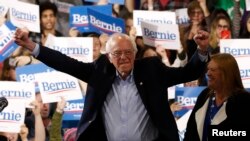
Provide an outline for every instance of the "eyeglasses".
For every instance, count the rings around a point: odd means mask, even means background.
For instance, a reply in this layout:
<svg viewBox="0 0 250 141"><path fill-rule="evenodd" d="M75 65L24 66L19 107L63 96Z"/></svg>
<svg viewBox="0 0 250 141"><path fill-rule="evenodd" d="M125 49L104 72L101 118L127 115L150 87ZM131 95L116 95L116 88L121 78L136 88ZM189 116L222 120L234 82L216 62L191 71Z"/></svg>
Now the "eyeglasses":
<svg viewBox="0 0 250 141"><path fill-rule="evenodd" d="M123 53L126 57L130 57L134 52L134 50L125 50L123 51L118 51L110 52L110 54L116 58L118 58L122 56Z"/></svg>
<svg viewBox="0 0 250 141"><path fill-rule="evenodd" d="M223 28L224 29L228 29L230 27L227 25L222 25L218 24L217 28L222 29Z"/></svg>

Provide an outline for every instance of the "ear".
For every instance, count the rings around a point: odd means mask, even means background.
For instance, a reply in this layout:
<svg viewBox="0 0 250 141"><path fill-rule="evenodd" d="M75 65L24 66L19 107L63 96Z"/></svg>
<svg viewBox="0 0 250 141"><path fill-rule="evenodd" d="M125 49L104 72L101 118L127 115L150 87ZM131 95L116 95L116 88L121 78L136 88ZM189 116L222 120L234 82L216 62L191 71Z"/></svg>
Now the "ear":
<svg viewBox="0 0 250 141"><path fill-rule="evenodd" d="M110 62L111 63L112 63L112 59L109 53L107 53L106 56L109 60Z"/></svg>

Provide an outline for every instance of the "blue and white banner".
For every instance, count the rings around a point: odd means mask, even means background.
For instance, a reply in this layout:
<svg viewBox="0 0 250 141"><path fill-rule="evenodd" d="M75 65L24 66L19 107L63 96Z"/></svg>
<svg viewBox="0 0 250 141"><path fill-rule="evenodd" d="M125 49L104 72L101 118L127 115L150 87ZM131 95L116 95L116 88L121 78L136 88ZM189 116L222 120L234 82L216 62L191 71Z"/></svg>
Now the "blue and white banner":
<svg viewBox="0 0 250 141"><path fill-rule="evenodd" d="M31 109L30 103L35 100L35 87L33 83L26 83L11 81L0 81L0 97L5 97L9 100L13 99L16 100L22 101L24 102L26 107L30 107Z"/></svg>
<svg viewBox="0 0 250 141"><path fill-rule="evenodd" d="M237 62L239 67L242 80L243 84L245 88L250 88L250 67L249 63L250 57L250 43L249 45L250 39L223 39L221 40L220 41L220 52L223 53L228 53L234 56Z"/></svg>
<svg viewBox="0 0 250 141"><path fill-rule="evenodd" d="M5 59L11 55L11 53L15 51L18 46L14 41L13 38L14 32L15 34L16 27L15 27L10 23L12 22L7 22L1 26L0 29L0 62L4 61Z"/></svg>
<svg viewBox="0 0 250 141"><path fill-rule="evenodd" d="M70 27L76 27L77 30L81 32L92 32L89 29L89 21L88 16L87 9L92 9L96 11L100 12L106 15L112 15L112 5L99 5L97 6L78 6L70 7L69 24Z"/></svg>
<svg viewBox="0 0 250 141"><path fill-rule="evenodd" d="M17 81L22 82L30 83L34 83L35 85L35 91L38 92L39 92L39 89L38 84L35 78L35 74L39 73L55 71L54 69L49 67L46 65L42 63L38 63L40 64L33 64L20 67L17 67L16 70L16 77Z"/></svg>
<svg viewBox="0 0 250 141"><path fill-rule="evenodd" d="M182 107L183 108L179 111L176 111L174 114L174 115L177 119L177 121L176 121L179 132L180 138L184 139L184 135L186 130L187 123L190 116L193 108L196 102L198 95L206 88L204 87L176 87L176 96L175 101L179 103Z"/></svg>
<svg viewBox="0 0 250 141"><path fill-rule="evenodd" d="M138 36L142 36L141 23L143 21L151 22L154 23L171 24L176 24L176 16L175 12L163 11L154 11L138 10L134 10L133 13L133 25L136 29L136 35Z"/></svg>
<svg viewBox="0 0 250 141"><path fill-rule="evenodd" d="M85 97L83 97L83 99L69 101L68 100L64 109L63 119L64 121L73 120L80 120L82 113L84 105L84 101Z"/></svg>
<svg viewBox="0 0 250 141"><path fill-rule="evenodd" d="M95 32L101 34L105 33L110 35L114 33L125 33L125 25L124 20L117 18L113 18L115 17L105 15L90 9L88 9L89 24L90 30Z"/></svg>
<svg viewBox="0 0 250 141"><path fill-rule="evenodd" d="M35 32L40 33L40 21L39 6L34 4L30 4L25 2L15 1L11 6L9 9L10 17L10 21L17 27L23 28L25 27L29 29L29 31L31 31Z"/></svg>
<svg viewBox="0 0 250 141"><path fill-rule="evenodd" d="M64 97L66 101L73 100L82 99L82 93L77 79L76 78L64 73L57 71L52 71L54 72L44 73L39 73L35 74L35 79L38 83L39 88L41 95L43 103L48 103L57 102L61 100L61 97Z"/></svg>
<svg viewBox="0 0 250 141"><path fill-rule="evenodd" d="M56 37L51 34L49 34L46 41L45 46L46 46L54 50L56 50L70 57L77 59L78 61L87 62L92 62L93 60L93 38L91 37Z"/></svg>
<svg viewBox="0 0 250 141"><path fill-rule="evenodd" d="M21 128L20 128L23 123L24 125L25 113L25 104L21 101L17 99L11 99L11 100L7 98L8 100L8 105L0 114L0 132L4 132L19 133Z"/></svg>
<svg viewBox="0 0 250 141"><path fill-rule="evenodd" d="M182 109L181 110L174 113L175 117L179 118L183 116L185 114L190 110L192 110L196 102L198 96L205 87L176 87L176 95L175 99L182 107Z"/></svg>
<svg viewBox="0 0 250 141"><path fill-rule="evenodd" d="M117 4L124 5L124 0L107 0L109 4L110 3L113 4ZM100 1L98 0L84 0L87 2L95 2L96 3Z"/></svg>
<svg viewBox="0 0 250 141"><path fill-rule="evenodd" d="M155 23L143 21L141 23L142 33L144 44L151 46L156 47L160 46L164 48L169 49L177 50L181 48L180 37L179 32L179 28L177 24L165 24Z"/></svg>

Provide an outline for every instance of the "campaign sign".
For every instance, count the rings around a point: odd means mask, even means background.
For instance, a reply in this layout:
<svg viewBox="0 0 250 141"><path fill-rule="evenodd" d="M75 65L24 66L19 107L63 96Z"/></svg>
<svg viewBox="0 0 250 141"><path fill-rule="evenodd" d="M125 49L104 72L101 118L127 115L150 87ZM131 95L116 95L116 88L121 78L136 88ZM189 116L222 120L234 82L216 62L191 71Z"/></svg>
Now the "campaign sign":
<svg viewBox="0 0 250 141"><path fill-rule="evenodd" d="M175 10L176 16L176 23L179 24L188 24L189 22L189 17L187 12L187 8L180 8L182 9L177 9Z"/></svg>
<svg viewBox="0 0 250 141"><path fill-rule="evenodd" d="M6 14L8 10L7 4L4 3L6 2L0 1L0 18L5 17Z"/></svg>
<svg viewBox="0 0 250 141"><path fill-rule="evenodd" d="M141 23L142 33L144 44L155 47L160 46L164 48L169 49L177 50L181 48L180 37L179 32L179 28L177 24L162 24L149 22L143 21Z"/></svg>
<svg viewBox="0 0 250 141"><path fill-rule="evenodd" d="M109 3L115 4L124 5L125 1L126 0L108 0Z"/></svg>
<svg viewBox="0 0 250 141"><path fill-rule="evenodd" d="M79 61L86 62L92 62L93 60L93 38L91 37L56 37L50 34L49 34L46 41L45 46L46 46L54 50L56 50L66 55L76 59Z"/></svg>
<svg viewBox="0 0 250 141"><path fill-rule="evenodd" d="M70 101L67 101L66 105L64 109L63 119L64 121L68 120L66 121L71 120L80 120L82 113L84 105L84 101L85 97L83 97L83 99L74 100Z"/></svg>
<svg viewBox="0 0 250 141"><path fill-rule="evenodd" d="M124 20L117 18L113 18L115 17L105 15L90 9L88 9L89 25L91 31L101 34L105 33L111 35L114 33L125 33L125 25Z"/></svg>
<svg viewBox="0 0 250 141"><path fill-rule="evenodd" d="M34 83L35 85L35 91L38 92L39 92L39 89L38 84L35 80L35 74L37 73L48 72L55 71L54 69L49 67L46 65L42 63L38 63L40 64L33 64L20 67L17 67L16 70L16 77L17 81L22 82L30 83Z"/></svg>
<svg viewBox="0 0 250 141"><path fill-rule="evenodd" d="M15 34L16 27L15 27L10 23L12 22L7 22L1 26L0 29L0 62L4 61L7 57L9 57L11 53L15 51L18 46L14 41L13 38L14 32Z"/></svg>
<svg viewBox="0 0 250 141"><path fill-rule="evenodd" d="M21 128L20 128L23 123L24 125L25 113L25 106L24 102L17 99L11 99L7 98L8 100L8 106L1 112L0 113L0 132L4 132L19 133Z"/></svg>
<svg viewBox="0 0 250 141"><path fill-rule="evenodd" d="M16 27L20 27L21 28L25 27L29 29L29 31L31 31L35 32L40 33L40 19L39 10L39 6L34 4L28 4L30 3L16 1L14 5L14 2L11 6L9 10L10 14L10 20Z"/></svg>
<svg viewBox="0 0 250 141"><path fill-rule="evenodd" d="M81 32L90 32L89 27L89 23L87 9L91 9L102 13L106 15L112 15L112 5L99 5L97 6L78 6L70 7L69 20L70 27L76 27L77 30Z"/></svg>
<svg viewBox="0 0 250 141"><path fill-rule="evenodd" d="M108 0L108 3L117 4L124 5L124 0ZM87 2L95 2L96 3L100 1L98 0L84 0Z"/></svg>
<svg viewBox="0 0 250 141"><path fill-rule="evenodd" d="M175 99L182 107L183 108L179 111L177 111L174 113L175 117L179 118L186 114L189 110L192 110L196 102L198 96L205 87L176 87L176 95Z"/></svg>
<svg viewBox="0 0 250 141"><path fill-rule="evenodd" d="M250 67L249 63L250 57L250 44L249 46L250 39L224 39L220 40L220 52L223 53L228 53L234 56L238 64L240 71L240 73L244 87L246 88L250 88Z"/></svg>
<svg viewBox="0 0 250 141"><path fill-rule="evenodd" d="M82 99L83 96L82 95L78 81L76 78L69 75L68 74L56 71L53 72L45 73L41 73L35 74L35 78L38 83L39 88L43 102L44 103L48 103L57 102L61 100L61 97L64 97L66 101L73 100Z"/></svg>
<svg viewBox="0 0 250 141"><path fill-rule="evenodd" d="M31 107L30 104L31 102L35 100L35 87L33 83L24 83L12 81L0 81L0 97L6 97L8 99L16 99L22 101L26 104L26 107Z"/></svg>
<svg viewBox="0 0 250 141"><path fill-rule="evenodd" d="M155 23L170 24L176 24L176 16L175 12L165 11L154 11L138 10L134 10L133 13L133 24L136 29L136 32L137 36L142 36L141 23L143 21Z"/></svg>

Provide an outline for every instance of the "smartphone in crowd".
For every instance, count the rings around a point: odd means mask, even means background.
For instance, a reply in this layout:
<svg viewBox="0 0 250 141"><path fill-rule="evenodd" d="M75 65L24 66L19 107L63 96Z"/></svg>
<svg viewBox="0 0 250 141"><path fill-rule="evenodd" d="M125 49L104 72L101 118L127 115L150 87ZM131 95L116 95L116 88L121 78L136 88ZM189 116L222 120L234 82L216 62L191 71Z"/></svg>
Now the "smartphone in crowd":
<svg viewBox="0 0 250 141"><path fill-rule="evenodd" d="M221 39L230 39L231 37L231 32L228 30L222 30L221 33Z"/></svg>

